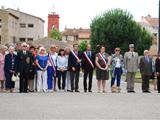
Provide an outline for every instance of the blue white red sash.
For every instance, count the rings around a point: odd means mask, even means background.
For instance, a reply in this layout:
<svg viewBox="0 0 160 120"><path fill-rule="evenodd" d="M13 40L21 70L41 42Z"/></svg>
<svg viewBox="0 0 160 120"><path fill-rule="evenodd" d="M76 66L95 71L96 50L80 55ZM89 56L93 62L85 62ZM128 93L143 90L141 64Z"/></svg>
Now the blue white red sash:
<svg viewBox="0 0 160 120"><path fill-rule="evenodd" d="M52 67L54 71L55 73L56 71L55 67L54 62L51 55L49 54L48 53L50 64L51 62Z"/></svg>
<svg viewBox="0 0 160 120"><path fill-rule="evenodd" d="M84 52L84 55L85 57L92 67L93 69L94 67L94 66L92 62L88 56L86 52Z"/></svg>
<svg viewBox="0 0 160 120"><path fill-rule="evenodd" d="M107 65L107 63L105 59L102 55L101 53L98 53L99 58L102 60L105 66Z"/></svg>
<svg viewBox="0 0 160 120"><path fill-rule="evenodd" d="M71 51L75 58L79 61L80 61L79 57L77 56L73 50Z"/></svg>

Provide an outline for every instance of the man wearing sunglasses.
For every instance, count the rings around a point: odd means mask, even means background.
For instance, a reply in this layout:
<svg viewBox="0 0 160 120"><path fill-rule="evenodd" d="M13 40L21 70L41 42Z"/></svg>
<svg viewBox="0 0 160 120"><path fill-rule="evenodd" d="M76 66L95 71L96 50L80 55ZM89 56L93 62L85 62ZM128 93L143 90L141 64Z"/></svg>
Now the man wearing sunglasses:
<svg viewBox="0 0 160 120"><path fill-rule="evenodd" d="M28 83L28 79L30 78L28 78L30 71L31 73L32 67L32 61L33 63L32 55L28 50L29 45L25 43L22 43L21 46L22 46L22 50L17 53L17 60L18 66L17 64L17 69L20 74L20 93L25 93L29 92L27 91Z"/></svg>

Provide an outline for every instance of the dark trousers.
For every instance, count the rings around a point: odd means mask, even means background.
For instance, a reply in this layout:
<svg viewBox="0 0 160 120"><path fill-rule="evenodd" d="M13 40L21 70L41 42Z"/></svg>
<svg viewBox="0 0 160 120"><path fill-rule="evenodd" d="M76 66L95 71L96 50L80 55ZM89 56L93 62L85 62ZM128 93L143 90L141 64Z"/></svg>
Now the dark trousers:
<svg viewBox="0 0 160 120"><path fill-rule="evenodd" d="M144 92L149 90L149 85L150 75L144 75L143 73L142 78L142 91Z"/></svg>
<svg viewBox="0 0 160 120"><path fill-rule="evenodd" d="M71 83L71 90L75 90L73 89L78 90L79 88L79 75L80 71L70 71L70 75Z"/></svg>
<svg viewBox="0 0 160 120"><path fill-rule="evenodd" d="M14 83L11 79L13 74L14 73L6 72L5 71L6 83L5 82L6 89L11 89L15 87L15 81Z"/></svg>
<svg viewBox="0 0 160 120"><path fill-rule="evenodd" d="M114 73L112 74L114 74L111 80L111 88L114 84L115 82L115 78L117 81L117 87L121 86L120 85L121 78L122 72L122 68L115 68Z"/></svg>
<svg viewBox="0 0 160 120"><path fill-rule="evenodd" d="M66 71L62 72L63 71L57 71L58 79L58 87L59 89L63 89L64 91L65 87L66 75ZM61 77L62 79L62 86L61 83Z"/></svg>
<svg viewBox="0 0 160 120"><path fill-rule="evenodd" d="M28 75L29 77L28 73L20 73L20 92L23 93L23 92L26 93L27 92L28 82Z"/></svg>
<svg viewBox="0 0 160 120"><path fill-rule="evenodd" d="M157 87L159 93L160 91L160 75L158 76L157 77Z"/></svg>
<svg viewBox="0 0 160 120"><path fill-rule="evenodd" d="M84 80L83 83L85 92L87 89L87 78L89 74L89 81L88 84L89 82L88 90L91 91L92 87L92 82L93 74L93 70L89 71L88 70L84 70Z"/></svg>

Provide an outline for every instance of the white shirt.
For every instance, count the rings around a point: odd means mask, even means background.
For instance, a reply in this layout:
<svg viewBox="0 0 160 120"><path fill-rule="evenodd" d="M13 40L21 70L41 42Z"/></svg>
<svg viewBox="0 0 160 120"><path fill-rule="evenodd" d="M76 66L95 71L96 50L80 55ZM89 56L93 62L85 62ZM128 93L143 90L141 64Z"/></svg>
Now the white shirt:
<svg viewBox="0 0 160 120"><path fill-rule="evenodd" d="M58 54L56 52L54 55L50 53L50 55L53 61L55 66L57 66L57 62ZM50 62L50 59L49 62L49 66L52 66Z"/></svg>
<svg viewBox="0 0 160 120"><path fill-rule="evenodd" d="M61 57L63 56L58 56L57 63L57 67L58 71L60 68L65 68L63 69L67 70L68 62L67 57L65 56Z"/></svg>
<svg viewBox="0 0 160 120"><path fill-rule="evenodd" d="M120 68L121 66L121 60L119 58L115 58L116 65L115 66L116 68Z"/></svg>

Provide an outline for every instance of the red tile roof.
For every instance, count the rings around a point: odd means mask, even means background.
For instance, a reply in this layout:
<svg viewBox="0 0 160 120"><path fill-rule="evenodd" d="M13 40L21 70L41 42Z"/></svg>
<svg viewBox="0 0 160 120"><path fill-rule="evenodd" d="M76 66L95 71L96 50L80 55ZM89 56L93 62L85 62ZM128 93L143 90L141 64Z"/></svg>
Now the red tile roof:
<svg viewBox="0 0 160 120"><path fill-rule="evenodd" d="M158 26L159 24L158 18L153 18L149 15L141 18L144 19L152 26Z"/></svg>
<svg viewBox="0 0 160 120"><path fill-rule="evenodd" d="M78 36L80 40L81 39L86 38L90 38L90 29L85 29L81 28L77 29L73 28L75 29L67 29L67 27L63 33L62 32L63 36Z"/></svg>

